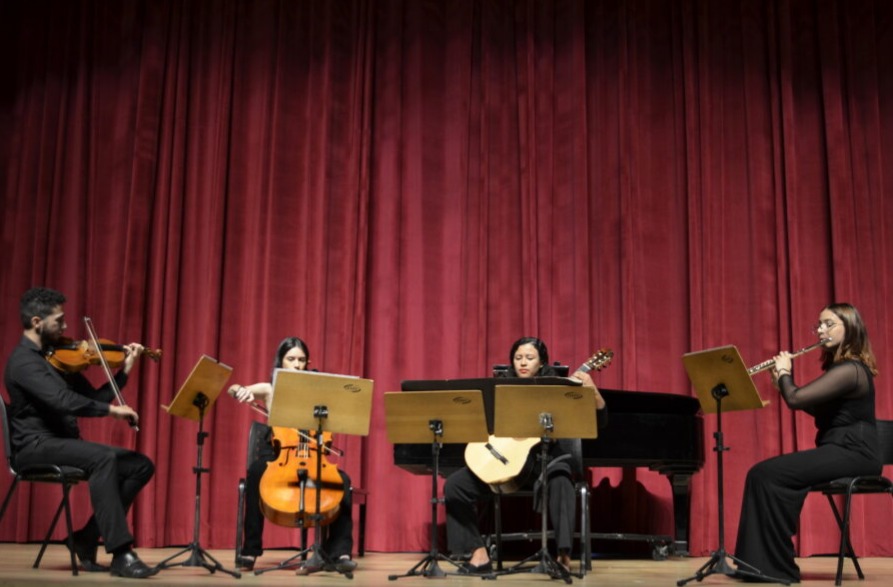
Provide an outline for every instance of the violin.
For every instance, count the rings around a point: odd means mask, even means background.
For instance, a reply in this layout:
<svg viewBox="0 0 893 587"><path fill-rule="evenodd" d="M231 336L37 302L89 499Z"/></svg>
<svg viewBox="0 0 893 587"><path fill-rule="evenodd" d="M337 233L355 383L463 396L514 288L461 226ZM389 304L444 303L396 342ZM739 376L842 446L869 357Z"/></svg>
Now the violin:
<svg viewBox="0 0 893 587"><path fill-rule="evenodd" d="M92 365L100 365L103 357L110 368L118 368L122 366L126 357L126 347L106 339L98 339L98 346L87 340L76 340L63 336L55 345L49 349L46 358L56 369L68 373L75 373L80 372ZM163 353L160 349L147 349L142 352L154 361L158 361Z"/></svg>
<svg viewBox="0 0 893 587"><path fill-rule="evenodd" d="M337 517L344 492L343 481L336 465L325 459L326 445L331 443L331 432L322 433L322 447L318 446L318 440L314 431L311 438L295 429L283 427L273 427L273 444L278 450L278 458L269 462L260 482L260 507L265 517L275 524L287 527L309 527L317 524L321 526L329 524ZM319 515L317 515L317 494L319 498Z"/></svg>
<svg viewBox="0 0 893 587"><path fill-rule="evenodd" d="M86 329L90 337L90 342L80 341L76 344L72 340L73 354L68 357L71 363L83 365L80 369L74 368L63 368L62 371L76 372L91 364L100 364L119 405L123 406L127 405L111 371L112 366L106 356L105 347L115 345L111 341L103 342L97 335L90 317L84 316L83 318ZM114 351L109 348L109 352L116 352L120 354L120 361L117 366L123 365L127 353L123 346L118 350ZM128 421L133 430L140 431L135 418L129 416ZM56 365L50 357L58 357L58 347L46 356L50 363ZM64 361L58 364L65 365ZM63 352L63 357L67 356Z"/></svg>

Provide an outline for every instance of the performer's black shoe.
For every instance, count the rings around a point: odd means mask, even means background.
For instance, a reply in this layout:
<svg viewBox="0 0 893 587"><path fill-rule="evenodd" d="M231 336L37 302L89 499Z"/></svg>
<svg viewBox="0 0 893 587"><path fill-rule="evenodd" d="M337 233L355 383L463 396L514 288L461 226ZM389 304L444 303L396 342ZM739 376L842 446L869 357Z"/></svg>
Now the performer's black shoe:
<svg viewBox="0 0 893 587"><path fill-rule="evenodd" d="M237 565L240 570L251 571L253 570L256 562L256 557L248 555L239 555L237 559Z"/></svg>
<svg viewBox="0 0 893 587"><path fill-rule="evenodd" d="M776 583L780 584L784 582L793 583L800 583L799 579L780 579L745 571L738 569L732 574L730 576L743 582L750 583Z"/></svg>
<svg viewBox="0 0 893 587"><path fill-rule="evenodd" d="M335 560L333 566L335 571L344 574L350 573L354 571L358 566L356 562L351 559L348 555L344 555Z"/></svg>
<svg viewBox="0 0 893 587"><path fill-rule="evenodd" d="M149 567L142 561L132 549L113 555L110 571L112 576L117 576L127 578L147 578L156 574L160 570L156 567Z"/></svg>
<svg viewBox="0 0 893 587"><path fill-rule="evenodd" d="M96 563L96 558L98 550L98 546L97 542L86 539L82 532L77 531L72 534L72 539L74 546L74 552L79 562L80 568L86 572L109 572L110 567Z"/></svg>
<svg viewBox="0 0 893 587"><path fill-rule="evenodd" d="M314 552L310 559L305 561L297 568L296 573L298 575L306 575L324 570L329 570L318 553Z"/></svg>
<svg viewBox="0 0 893 587"><path fill-rule="evenodd" d="M336 559L332 562L325 562L318 553L314 553L310 559L301 564L295 573L298 575L306 575L320 571L329 572L336 572L349 575L358 567L357 563L350 558L349 555L344 555Z"/></svg>
<svg viewBox="0 0 893 587"><path fill-rule="evenodd" d="M493 570L492 561L488 561L480 565L474 565L469 562L463 562L460 568L460 574L477 575L489 575L493 574Z"/></svg>

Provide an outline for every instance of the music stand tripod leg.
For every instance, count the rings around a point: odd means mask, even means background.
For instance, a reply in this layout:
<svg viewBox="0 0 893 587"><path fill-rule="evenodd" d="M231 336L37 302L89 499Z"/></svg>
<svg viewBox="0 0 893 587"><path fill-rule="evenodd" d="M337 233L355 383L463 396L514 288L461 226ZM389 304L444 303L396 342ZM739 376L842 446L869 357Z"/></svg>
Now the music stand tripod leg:
<svg viewBox="0 0 893 587"><path fill-rule="evenodd" d="M302 576L324 571L333 571L353 580L353 572L339 569L322 547L322 522L324 518L320 512L321 506L321 487L318 487L315 496L315 513L310 517L316 528L313 547L290 558L286 563L302 556L307 552L312 553L307 562L303 562L297 565L289 565L299 567L299 571L303 569ZM322 454L323 420L328 417L328 408L324 405L314 406L313 415L317 422L317 431L315 451L316 455L316 480L322 480ZM314 567L306 566L315 559L320 564Z"/></svg>
<svg viewBox="0 0 893 587"><path fill-rule="evenodd" d="M306 558L306 554L312 551L312 548L302 548L298 553L271 567L267 567L254 570L254 574L258 576L267 572L277 570L283 570L297 568L301 566ZM299 480L299 484L301 487L301 492L303 493L305 486L305 480ZM299 526L304 530L306 529L302 522ZM303 504L303 495L299 498Z"/></svg>
<svg viewBox="0 0 893 587"><path fill-rule="evenodd" d="M429 422L429 427L433 432L432 448L433 462L431 500L431 523L430 550L428 554L408 571L401 575L389 575L388 579L393 581L405 577L418 576L442 578L450 574L463 574L461 573L448 573L440 568L438 561L444 561L459 568L459 564L438 551L437 521L437 507L441 501L438 496L437 481L439 473L439 457L443 432L443 421L434 419ZM492 578L486 575L482 578Z"/></svg>
<svg viewBox="0 0 893 587"><path fill-rule="evenodd" d="M201 494L201 474L210 472L210 469L203 467L203 455L204 441L209 435L203 428L204 413L209 404L209 398L199 391L194 398L192 403L199 409L199 430L196 437L196 465L193 469L196 477L196 484L195 493L193 541L182 550L159 563L156 567L159 570L177 566L202 566L212 573L219 570L236 578L241 578L241 573L227 569L211 555L200 546L199 532L200 526ZM170 561L188 552L190 553L189 558L181 562L169 564Z"/></svg>
<svg viewBox="0 0 893 587"><path fill-rule="evenodd" d="M539 459L541 463L539 480L542 494L541 513L540 549L535 553L507 569L496 573L496 576L514 574L523 572L538 573L543 573L554 579L560 578L568 584L572 584L572 576L569 570L555 560L548 551L547 540L549 497L547 477L547 469L549 461L548 446L551 441L548 432L551 426L549 414L544 414L543 422L544 434L541 438ZM524 565L537 560L537 565L532 567Z"/></svg>

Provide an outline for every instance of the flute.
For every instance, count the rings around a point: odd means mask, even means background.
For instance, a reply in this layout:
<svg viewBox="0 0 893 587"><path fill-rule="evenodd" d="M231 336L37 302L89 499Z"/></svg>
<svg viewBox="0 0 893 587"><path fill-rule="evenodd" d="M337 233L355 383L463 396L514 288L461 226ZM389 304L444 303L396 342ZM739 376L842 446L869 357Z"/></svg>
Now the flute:
<svg viewBox="0 0 893 587"><path fill-rule="evenodd" d="M812 351L822 346L832 339L828 338L827 339L823 339L813 344L803 348L795 352L791 353L792 358L797 357ZM748 375L753 375L773 367L775 363L775 359L773 358L760 363L748 369Z"/></svg>

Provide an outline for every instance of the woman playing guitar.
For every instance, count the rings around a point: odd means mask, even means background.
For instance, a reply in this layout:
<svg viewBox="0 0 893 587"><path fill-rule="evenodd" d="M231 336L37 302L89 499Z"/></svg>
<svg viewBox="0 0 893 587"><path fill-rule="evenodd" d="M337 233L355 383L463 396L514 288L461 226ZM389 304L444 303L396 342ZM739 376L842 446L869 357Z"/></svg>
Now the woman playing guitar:
<svg viewBox="0 0 893 587"><path fill-rule="evenodd" d="M448 545L453 556L459 558L470 557L462 568L469 574L486 575L492 573L493 569L486 547L478 529L475 508L478 501L491 498L493 493L489 485L479 478L466 466L456 471L448 477L444 487L444 494L446 509ZM583 472L573 463L563 443L559 442L551 446L551 460L548 470L549 517L554 527L558 552L558 560L565 568L569 568L575 516L574 477ZM547 347L542 340L532 337L525 337L518 340L512 345L509 357L511 365L507 376L525 378L555 375L554 369L550 367ZM588 373L581 369L572 374L585 385L596 389L596 401L599 426L603 426L607 414L604 401Z"/></svg>

